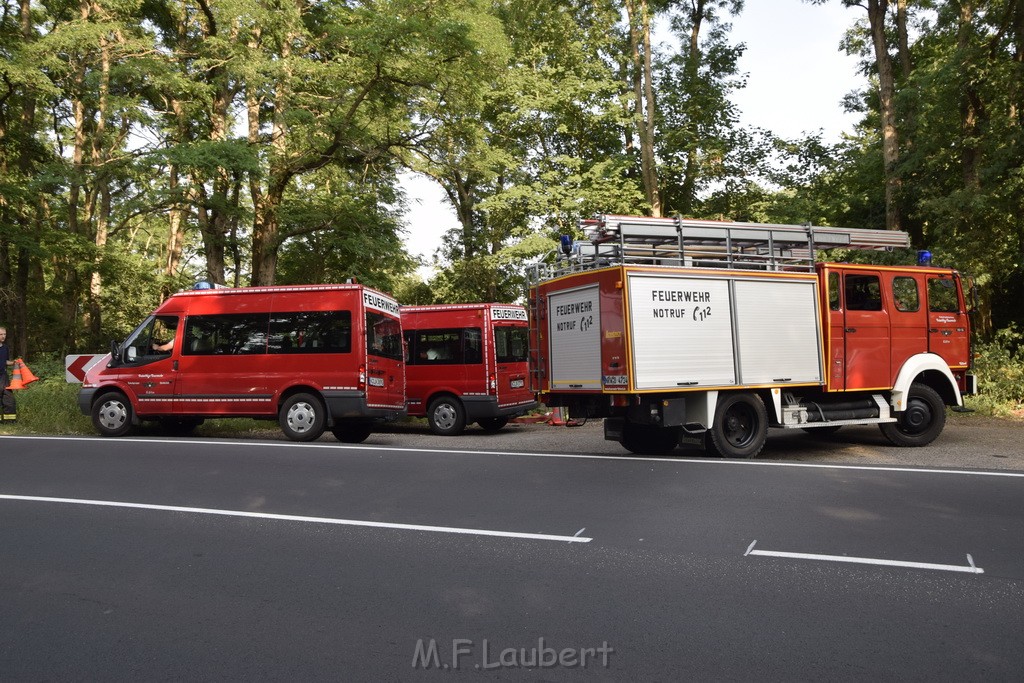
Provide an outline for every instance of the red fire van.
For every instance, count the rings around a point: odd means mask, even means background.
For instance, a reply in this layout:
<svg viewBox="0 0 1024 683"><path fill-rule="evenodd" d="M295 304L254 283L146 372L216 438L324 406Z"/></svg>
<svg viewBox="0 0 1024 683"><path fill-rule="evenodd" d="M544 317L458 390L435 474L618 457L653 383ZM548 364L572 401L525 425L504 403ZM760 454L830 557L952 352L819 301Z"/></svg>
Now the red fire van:
<svg viewBox="0 0 1024 683"><path fill-rule="evenodd" d="M276 418L286 436L297 441L314 441L328 428L341 442L362 442L371 432L375 421L394 419L404 414L404 360L399 305L389 296L357 284L186 290L169 298L122 343L113 345L109 361L100 363L88 372L78 397L79 406L102 436L122 436L143 420L159 420L168 428L185 434L207 418L222 417Z"/></svg>
<svg viewBox="0 0 1024 683"><path fill-rule="evenodd" d="M431 430L437 434L452 435L461 433L467 423L477 422L486 432L499 431L511 417L523 414L538 404L528 382L528 323L525 309L520 306L497 304L459 304L432 306L402 306L401 312L406 343L406 407L409 415L427 417Z"/></svg>

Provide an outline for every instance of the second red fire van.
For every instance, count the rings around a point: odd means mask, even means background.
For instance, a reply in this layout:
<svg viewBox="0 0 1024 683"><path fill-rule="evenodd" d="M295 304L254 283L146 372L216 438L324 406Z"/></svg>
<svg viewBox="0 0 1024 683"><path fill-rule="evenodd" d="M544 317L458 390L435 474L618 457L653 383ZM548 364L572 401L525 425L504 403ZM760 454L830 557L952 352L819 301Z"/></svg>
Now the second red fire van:
<svg viewBox="0 0 1024 683"><path fill-rule="evenodd" d="M513 416L521 415L537 405L536 396L530 389L528 363L528 324L526 310L520 306L497 304L460 304L429 306L401 306L401 314L406 344L406 407L409 415L426 417L433 432L442 435L460 434L467 424L476 422L487 432L499 431Z"/></svg>

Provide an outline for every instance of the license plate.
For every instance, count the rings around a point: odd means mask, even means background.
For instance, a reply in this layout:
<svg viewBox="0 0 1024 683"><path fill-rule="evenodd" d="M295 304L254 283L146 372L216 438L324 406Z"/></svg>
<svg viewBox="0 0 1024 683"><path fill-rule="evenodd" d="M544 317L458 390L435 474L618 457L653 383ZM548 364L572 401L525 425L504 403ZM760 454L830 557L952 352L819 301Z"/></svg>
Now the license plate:
<svg viewBox="0 0 1024 683"><path fill-rule="evenodd" d="M513 379L510 384L511 388L523 388L525 385L525 379Z"/></svg>
<svg viewBox="0 0 1024 683"><path fill-rule="evenodd" d="M368 377L368 385L376 387L385 387L385 382L384 378L380 377Z"/></svg>

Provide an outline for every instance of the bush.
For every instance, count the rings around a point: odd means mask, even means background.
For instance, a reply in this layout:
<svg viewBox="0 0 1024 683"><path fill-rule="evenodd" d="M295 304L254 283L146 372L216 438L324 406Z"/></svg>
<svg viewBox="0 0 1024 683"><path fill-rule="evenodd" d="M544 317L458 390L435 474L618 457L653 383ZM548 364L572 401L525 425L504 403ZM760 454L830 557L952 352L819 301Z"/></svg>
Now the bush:
<svg viewBox="0 0 1024 683"><path fill-rule="evenodd" d="M978 387L979 395L971 398L971 407L980 412L1000 416L1019 415L1024 406L1024 346L1021 342L1024 337L1014 326L997 332L993 341L976 345L975 350L975 372L978 377Z"/></svg>
<svg viewBox="0 0 1024 683"><path fill-rule="evenodd" d="M39 380L30 384L25 389L13 391L18 409L18 420L16 431L21 432L52 434L79 434L92 432L91 420L80 413L77 404L77 393L81 385L66 382L63 359L53 357L39 356L26 363Z"/></svg>

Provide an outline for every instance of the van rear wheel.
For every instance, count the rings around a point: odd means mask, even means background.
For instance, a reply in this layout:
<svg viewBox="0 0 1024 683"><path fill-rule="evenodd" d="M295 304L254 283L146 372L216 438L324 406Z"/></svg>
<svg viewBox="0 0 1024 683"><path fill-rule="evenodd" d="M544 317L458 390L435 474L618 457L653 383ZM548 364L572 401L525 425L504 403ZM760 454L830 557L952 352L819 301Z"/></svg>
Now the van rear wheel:
<svg viewBox="0 0 1024 683"><path fill-rule="evenodd" d="M128 433L132 428L133 415L131 403L124 394L117 392L110 392L102 396L93 403L92 410L92 421L94 426L99 434L106 437L119 437Z"/></svg>
<svg viewBox="0 0 1024 683"><path fill-rule="evenodd" d="M361 443L367 439L372 432L372 426L364 424L337 424L331 430L332 433L339 442L346 443Z"/></svg>
<svg viewBox="0 0 1024 683"><path fill-rule="evenodd" d="M325 428L325 409L322 403L316 396L306 393L296 393L285 400L280 409L279 416L279 424L286 437L295 441L305 442L316 440L322 435Z"/></svg>
<svg viewBox="0 0 1024 683"><path fill-rule="evenodd" d="M489 417L478 420L478 424L482 429L485 432L489 434L499 432L509 421L508 417Z"/></svg>
<svg viewBox="0 0 1024 683"><path fill-rule="evenodd" d="M622 445L633 454L640 455L668 455L679 445L682 433L681 427L664 427L626 422L623 428Z"/></svg>
<svg viewBox="0 0 1024 683"><path fill-rule="evenodd" d="M465 427L465 411L460 401L452 396L441 396L430 403L427 416L431 431L439 435L449 436L461 434Z"/></svg>

